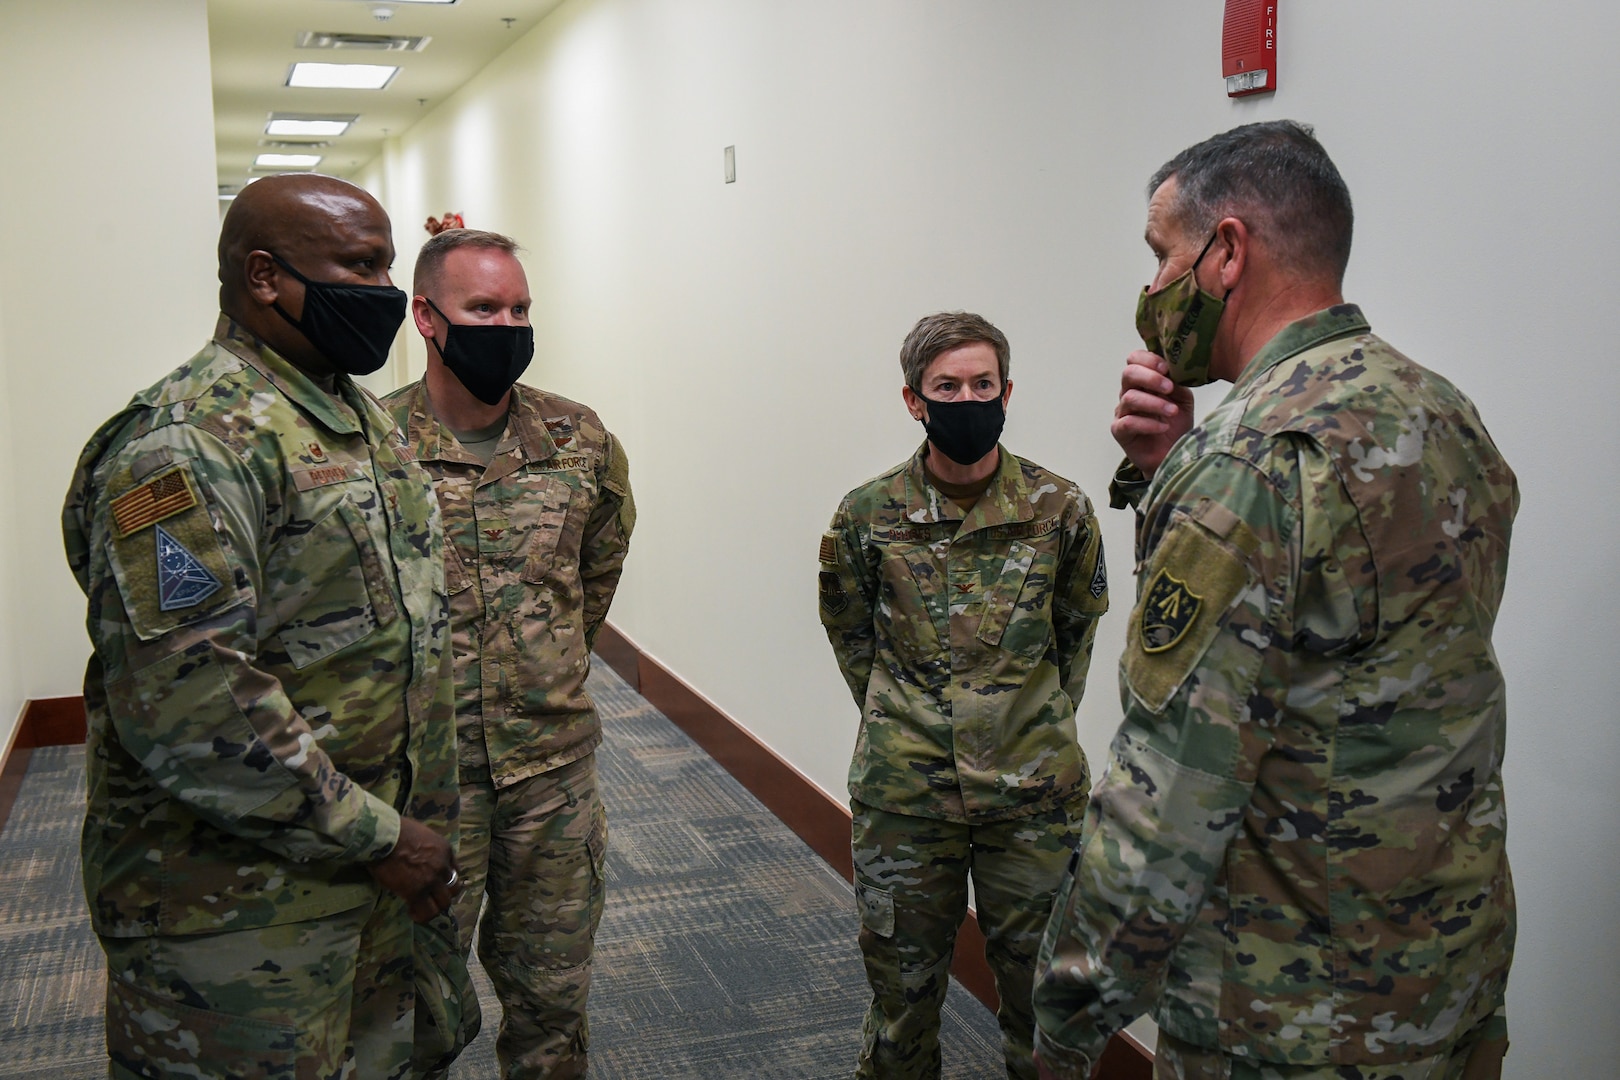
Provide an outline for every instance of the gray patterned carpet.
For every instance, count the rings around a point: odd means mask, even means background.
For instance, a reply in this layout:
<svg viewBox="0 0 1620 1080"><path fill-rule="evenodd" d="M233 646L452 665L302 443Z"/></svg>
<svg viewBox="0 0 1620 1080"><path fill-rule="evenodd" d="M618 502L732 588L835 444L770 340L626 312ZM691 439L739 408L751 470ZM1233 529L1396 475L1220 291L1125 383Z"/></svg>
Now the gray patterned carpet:
<svg viewBox="0 0 1620 1080"><path fill-rule="evenodd" d="M608 730L599 761L610 820L607 908L597 941L597 966L591 1006L593 1080L725 1080L732 1078L831 1078L851 1075L867 991L856 943L852 889L689 739L605 666L597 664L590 684ZM76 861L82 803L83 748L61 747L34 751L21 794L0 840L0 1077L63 1080L106 1076L100 1029L104 979L101 955L88 929ZM944 1020L945 1077L958 1080L1003 1076L995 1018L953 983ZM456 1066L454 1080L495 1077L493 1035L500 1010L475 964L486 1015L484 1032Z"/></svg>

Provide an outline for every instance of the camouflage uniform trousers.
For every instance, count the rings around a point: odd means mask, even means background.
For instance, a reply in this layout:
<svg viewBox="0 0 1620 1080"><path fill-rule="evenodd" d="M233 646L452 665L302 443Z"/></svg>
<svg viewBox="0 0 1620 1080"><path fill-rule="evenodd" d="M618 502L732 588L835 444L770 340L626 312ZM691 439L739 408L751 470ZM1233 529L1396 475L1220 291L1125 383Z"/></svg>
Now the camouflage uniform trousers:
<svg viewBox="0 0 1620 1080"><path fill-rule="evenodd" d="M978 923L986 939L986 958L994 975L1000 1002L998 1015L1008 1076L1022 1080L1036 1078L1033 1057L1032 979L1042 934L1084 820L1085 794L1064 805L1009 820L972 824L895 814L852 801L855 887L861 920L859 940L873 996L863 1026L863 1046L856 1072L858 1080L908 1080L939 1077L942 1068L939 1027L957 931L967 913L968 877L972 876Z"/></svg>
<svg viewBox="0 0 1620 1080"><path fill-rule="evenodd" d="M411 919L402 900L383 891L374 904L319 919L214 935L100 938L109 963L106 1029L111 1076L118 1080L182 1075L194 1078L283 1078L287 1080L361 1080L406 1077L410 1072L414 1008Z"/></svg>
<svg viewBox="0 0 1620 1080"><path fill-rule="evenodd" d="M1238 1059L1214 1049L1195 1046L1161 1032L1155 1049L1154 1080L1499 1080L1508 1043L1505 1016L1499 1011L1446 1051L1427 1058L1385 1065L1289 1065Z"/></svg>
<svg viewBox="0 0 1620 1080"><path fill-rule="evenodd" d="M454 906L464 955L471 952L474 925L478 927L478 954L503 1008L496 1046L501 1076L510 1080L569 1080L586 1075L589 1032L586 1010L595 933L603 910L605 895L603 872L607 838L606 816L599 794L595 753L503 788L463 763L458 868L466 887Z"/></svg>

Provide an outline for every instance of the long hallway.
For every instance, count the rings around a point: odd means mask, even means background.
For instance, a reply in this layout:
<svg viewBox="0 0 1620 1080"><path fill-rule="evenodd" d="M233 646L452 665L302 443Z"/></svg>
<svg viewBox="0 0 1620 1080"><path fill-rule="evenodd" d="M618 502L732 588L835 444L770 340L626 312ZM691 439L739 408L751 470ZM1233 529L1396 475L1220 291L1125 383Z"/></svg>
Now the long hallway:
<svg viewBox="0 0 1620 1080"><path fill-rule="evenodd" d="M855 939L857 925L851 887L670 721L599 661L589 683L607 730L599 761L610 821L607 906L598 936L591 1008L592 1076L596 1080L725 1080L732 1077L824 1078L850 1075L855 1058L866 987ZM82 812L83 746L36 749L0 846L0 1077L72 1080L105 1076L101 1023L104 977L100 952L88 927L78 872L78 834ZM993 1015L953 982L944 1017L945 1078L986 1077L1001 1073L999 1036ZM493 1077L497 1006L477 962L473 970L485 1007L485 1029L451 1074L459 1080Z"/></svg>

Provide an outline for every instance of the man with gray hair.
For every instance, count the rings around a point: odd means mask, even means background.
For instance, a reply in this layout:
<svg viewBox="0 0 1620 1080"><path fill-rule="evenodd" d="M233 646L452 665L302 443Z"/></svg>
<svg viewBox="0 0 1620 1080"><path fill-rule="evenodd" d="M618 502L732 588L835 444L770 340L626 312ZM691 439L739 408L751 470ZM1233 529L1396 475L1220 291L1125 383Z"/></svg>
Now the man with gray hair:
<svg viewBox="0 0 1620 1080"><path fill-rule="evenodd" d="M410 313L429 349L425 378L385 400L432 480L444 518L462 810L458 861L466 889L454 905L465 955L479 927L479 956L503 1006L496 1050L502 1077L562 1080L585 1076L589 1038L586 1010L595 932L603 909L606 820L598 790L595 750L602 738L601 721L586 688L590 649L616 590L635 518L625 450L588 407L516 382L535 352L528 286L514 240L492 232L450 228L429 239L417 256Z"/></svg>
<svg viewBox="0 0 1620 1080"><path fill-rule="evenodd" d="M1504 686L1490 640L1504 585L1518 487L1470 401L1451 384L1386 345L1340 292L1353 226L1348 189L1307 126L1283 121L1244 125L1181 152L1151 179L1146 238L1160 269L1138 304L1137 325L1147 348L1128 356L1112 432L1128 456L1113 486L1113 505L1136 507L1138 591L1120 670L1125 717L1093 799L1084 837L1044 938L1034 997L1044 1075L1088 1077L1108 1036L1151 1008L1160 1029L1155 1075L1185 1079L1485 1080L1499 1075L1506 1044L1504 997L1515 927L1503 804ZM1189 388L1218 378L1236 384L1211 414L1193 426Z"/></svg>
<svg viewBox="0 0 1620 1080"><path fill-rule="evenodd" d="M862 717L849 777L860 942L872 991L856 1075L867 1080L920 1080L941 1075L939 1025L957 929L966 915L970 868L989 962L996 979L1005 1062L1010 1078L1034 1077L1030 996L1036 949L1084 811L1090 775L1075 733L1074 711L1084 689L1097 620L1108 606L1101 536L1089 501L1076 485L998 446L1010 390L1008 343L1001 331L976 314L936 314L920 320L902 344L903 399L912 418L924 424L928 439L911 459L849 493L820 542L820 617Z"/></svg>

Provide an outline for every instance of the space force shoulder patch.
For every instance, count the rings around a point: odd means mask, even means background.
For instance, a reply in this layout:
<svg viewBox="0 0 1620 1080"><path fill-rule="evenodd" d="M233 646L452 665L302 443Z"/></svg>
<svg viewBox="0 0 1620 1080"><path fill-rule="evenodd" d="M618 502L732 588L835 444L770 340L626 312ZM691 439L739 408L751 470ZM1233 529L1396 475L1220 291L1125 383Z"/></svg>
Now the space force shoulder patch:
<svg viewBox="0 0 1620 1080"><path fill-rule="evenodd" d="M237 598L220 541L188 463L183 461L118 495L109 502L109 560L128 617L137 635L145 641L234 603Z"/></svg>

